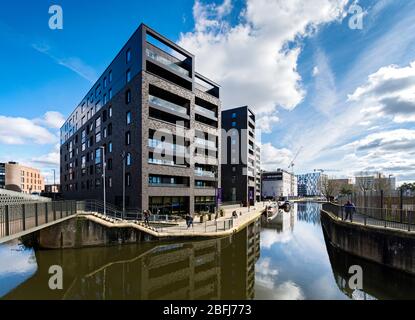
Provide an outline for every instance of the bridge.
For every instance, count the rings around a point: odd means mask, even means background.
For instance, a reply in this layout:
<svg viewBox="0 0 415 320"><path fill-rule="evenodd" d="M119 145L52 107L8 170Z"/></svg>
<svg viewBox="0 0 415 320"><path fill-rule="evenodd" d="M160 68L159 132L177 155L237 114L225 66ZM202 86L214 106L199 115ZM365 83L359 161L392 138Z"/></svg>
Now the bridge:
<svg viewBox="0 0 415 320"><path fill-rule="evenodd" d="M151 239L170 238L220 237L230 235L242 229L260 217L265 209L265 204L261 203L255 208L245 208L225 207L221 209L217 216L211 214L203 216L203 221L196 217L192 226L188 227L182 217L171 215L151 215L149 224L145 224L142 212L138 210L125 213L107 203L104 210L104 203L96 200L88 200L86 201L65 201L11 204L7 205L0 205L0 244L38 233L42 233L42 241L46 241L53 248L64 247L63 242L72 243L81 236L88 234L89 238L85 241L85 245L105 245L110 240L128 243ZM232 213L236 209L239 218L233 218ZM80 226L80 222L86 225ZM99 241L99 237L104 238Z"/></svg>
<svg viewBox="0 0 415 320"><path fill-rule="evenodd" d="M345 208L336 204L330 203L326 203L322 205L321 218L323 229L331 244L339 249L360 257L410 274L415 275L415 212L411 210L406 210L379 208L356 208L356 212L350 217L346 218Z"/></svg>

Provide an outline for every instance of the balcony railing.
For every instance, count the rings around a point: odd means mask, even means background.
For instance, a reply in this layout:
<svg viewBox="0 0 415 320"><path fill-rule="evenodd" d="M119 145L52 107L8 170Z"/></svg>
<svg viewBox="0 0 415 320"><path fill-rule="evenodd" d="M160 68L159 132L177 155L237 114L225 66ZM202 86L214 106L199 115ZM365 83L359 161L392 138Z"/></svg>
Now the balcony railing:
<svg viewBox="0 0 415 320"><path fill-rule="evenodd" d="M216 113L213 111L207 109L201 106L197 105L195 105L195 109L196 113L197 113L210 119L217 120Z"/></svg>
<svg viewBox="0 0 415 320"><path fill-rule="evenodd" d="M183 68L172 61L154 51L147 48L146 51L146 55L151 59L157 62L162 64L184 76L190 77L190 72L184 68Z"/></svg>
<svg viewBox="0 0 415 320"><path fill-rule="evenodd" d="M149 183L149 186L152 187L163 187L180 188L186 188L190 187L186 184L172 183Z"/></svg>
<svg viewBox="0 0 415 320"><path fill-rule="evenodd" d="M148 139L148 147L156 149L159 148L163 150L167 150L175 152L176 154L185 155L187 151L187 147L179 145L168 143L153 139Z"/></svg>
<svg viewBox="0 0 415 320"><path fill-rule="evenodd" d="M217 149L216 143L214 141L206 140L200 138L196 138L195 140L195 144L202 146L204 146L210 148Z"/></svg>
<svg viewBox="0 0 415 320"><path fill-rule="evenodd" d="M167 165L172 166L178 166L180 165L176 165L174 161L172 160L159 159L149 158L148 161L149 164Z"/></svg>
<svg viewBox="0 0 415 320"><path fill-rule="evenodd" d="M195 170L195 175L201 177L207 177L214 178L216 177L215 172L200 170Z"/></svg>
<svg viewBox="0 0 415 320"><path fill-rule="evenodd" d="M167 110L170 111L172 111L179 114L188 116L187 115L187 109L184 107L180 106L176 104L157 97L150 95L149 96L149 103L150 103Z"/></svg>

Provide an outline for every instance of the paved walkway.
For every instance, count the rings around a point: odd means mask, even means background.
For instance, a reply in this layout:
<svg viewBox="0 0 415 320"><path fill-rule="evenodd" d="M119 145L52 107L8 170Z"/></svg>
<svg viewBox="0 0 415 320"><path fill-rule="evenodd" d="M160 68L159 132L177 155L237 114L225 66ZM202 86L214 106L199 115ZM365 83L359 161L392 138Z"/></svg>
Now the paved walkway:
<svg viewBox="0 0 415 320"><path fill-rule="evenodd" d="M410 232L415 232L415 225L410 225L402 223L389 221L379 220L380 219L371 218L362 214L356 213L353 214L353 219L352 223L357 224L370 226L377 227L382 227L384 228L400 230ZM349 217L348 221L346 222L351 222ZM341 219L341 216L337 218ZM345 221L347 220L342 220Z"/></svg>
<svg viewBox="0 0 415 320"><path fill-rule="evenodd" d="M157 237L216 237L227 236L244 228L261 216L265 209L265 203L259 203L255 206L250 208L251 209L237 207L224 209L224 217L220 217L216 220L208 221L201 223L196 216L192 227L188 228L185 221L180 221L174 226L163 226L163 223L153 224L149 227L145 226L142 221L137 222L131 221L118 221L113 219L105 218L101 215L97 215L85 214L85 217L109 228L122 228L131 227L147 233ZM233 224L231 221L233 210L236 210L239 218L233 219Z"/></svg>

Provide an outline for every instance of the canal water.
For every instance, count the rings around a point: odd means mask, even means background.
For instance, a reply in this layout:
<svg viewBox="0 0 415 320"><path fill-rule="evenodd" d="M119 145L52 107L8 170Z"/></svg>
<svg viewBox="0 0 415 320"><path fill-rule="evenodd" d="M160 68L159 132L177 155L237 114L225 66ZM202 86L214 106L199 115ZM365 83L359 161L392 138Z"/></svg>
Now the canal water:
<svg viewBox="0 0 415 320"><path fill-rule="evenodd" d="M50 251L35 251L18 243L0 247L0 298L5 299L275 299L415 299L415 278L380 266L352 256L333 248L326 239L320 223L320 205L313 203L299 203L288 212L280 212L274 219L258 221L232 237L198 241L184 241L74 250ZM359 264L363 270L363 290L351 290L348 285L350 276L348 267ZM50 290L49 285L49 268L56 265L61 266L63 271L63 290Z"/></svg>

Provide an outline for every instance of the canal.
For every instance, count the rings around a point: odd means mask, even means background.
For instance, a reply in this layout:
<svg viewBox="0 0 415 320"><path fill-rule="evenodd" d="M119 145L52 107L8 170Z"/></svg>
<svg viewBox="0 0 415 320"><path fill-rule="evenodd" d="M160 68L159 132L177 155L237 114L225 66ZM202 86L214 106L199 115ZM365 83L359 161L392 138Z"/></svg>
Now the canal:
<svg viewBox="0 0 415 320"><path fill-rule="evenodd" d="M0 246L0 298L5 299L274 299L415 299L415 278L357 258L335 249L326 241L320 222L320 205L315 203L299 203L288 212L281 212L271 221L264 220L256 222L234 236L221 239L159 243L149 243L112 247L54 251L35 251L18 243ZM49 290L49 268L54 265L63 266L63 290ZM354 264L363 268L363 290L348 289L349 269Z"/></svg>

